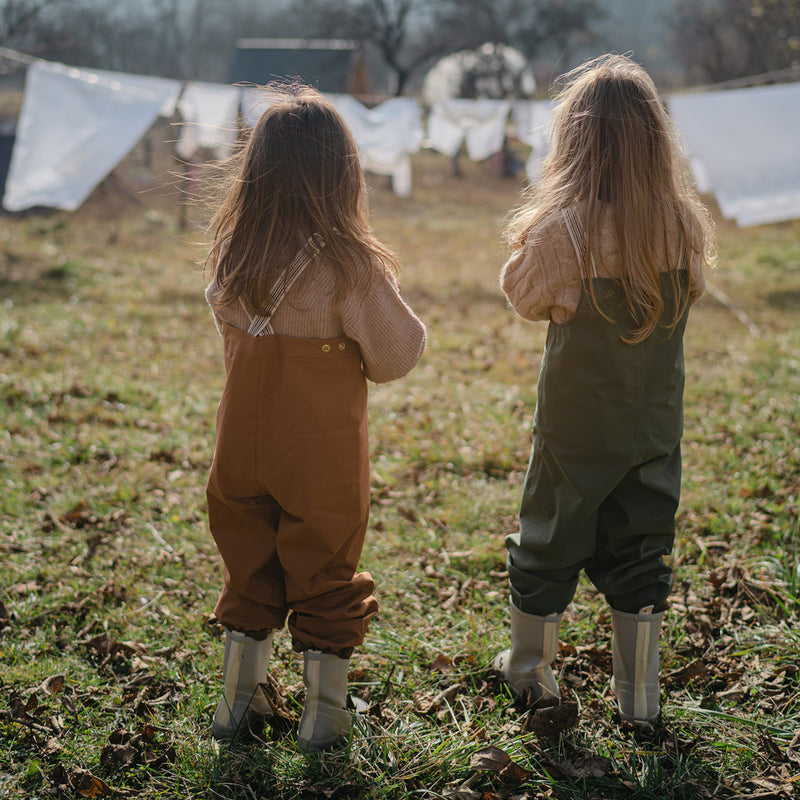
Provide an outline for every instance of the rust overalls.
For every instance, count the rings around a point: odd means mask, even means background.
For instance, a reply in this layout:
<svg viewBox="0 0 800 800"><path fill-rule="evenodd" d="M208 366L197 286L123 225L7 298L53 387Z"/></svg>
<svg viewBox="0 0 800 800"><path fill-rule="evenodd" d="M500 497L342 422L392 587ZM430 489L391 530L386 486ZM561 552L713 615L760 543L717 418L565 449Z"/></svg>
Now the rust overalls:
<svg viewBox="0 0 800 800"><path fill-rule="evenodd" d="M367 389L358 344L348 338L310 339L275 334L270 324L271 317L303 269L324 244L320 237L312 238L274 285L272 301L262 316L256 317L247 331L223 325L226 382L217 413L217 441L207 488L209 526L225 565L225 582L214 612L226 627L250 633L282 628L290 611L289 627L296 650L313 648L345 655L363 642L369 618L378 612L370 574L356 571L364 540L369 511L369 458L367 420Z"/></svg>

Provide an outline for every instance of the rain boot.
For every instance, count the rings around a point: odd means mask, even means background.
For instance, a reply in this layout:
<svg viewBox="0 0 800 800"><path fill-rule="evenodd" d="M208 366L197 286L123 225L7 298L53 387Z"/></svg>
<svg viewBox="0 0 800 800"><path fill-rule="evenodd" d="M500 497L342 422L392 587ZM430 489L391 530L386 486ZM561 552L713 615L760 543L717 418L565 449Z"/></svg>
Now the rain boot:
<svg viewBox="0 0 800 800"><path fill-rule="evenodd" d="M510 615L511 645L510 649L503 651L495 658L494 668L502 672L514 695L519 695L530 689L537 706L556 705L560 699L560 693L556 679L551 666L558 649L558 633L562 615L558 613L542 616L525 613L510 602Z"/></svg>
<svg viewBox="0 0 800 800"><path fill-rule="evenodd" d="M347 736L351 728L352 721L350 713L346 708L349 659L344 659L335 654L325 653L313 649L304 651L304 667L303 678L306 689L306 697L298 731L298 744L304 752L324 750L332 746L341 738Z"/></svg>
<svg viewBox="0 0 800 800"><path fill-rule="evenodd" d="M248 731L253 723L260 717L271 715L273 710L260 685L265 680L274 636L274 630L264 640L257 640L237 631L227 630L226 634L223 666L224 682L223 693L214 716L212 734L216 740L226 740Z"/></svg>
<svg viewBox="0 0 800 800"><path fill-rule="evenodd" d="M659 634L664 612L653 613L651 605L640 610L639 614L627 613L611 609L612 630L613 676L610 685L617 699L620 715L623 720L635 723L652 723L659 714L659 686L658 682L659 662Z"/></svg>

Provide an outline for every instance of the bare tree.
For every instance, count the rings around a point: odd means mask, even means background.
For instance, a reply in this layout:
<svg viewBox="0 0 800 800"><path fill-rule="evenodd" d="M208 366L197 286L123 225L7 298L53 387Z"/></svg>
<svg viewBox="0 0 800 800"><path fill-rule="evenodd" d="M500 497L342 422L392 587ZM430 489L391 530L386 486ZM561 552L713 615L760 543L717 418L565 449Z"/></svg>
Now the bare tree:
<svg viewBox="0 0 800 800"><path fill-rule="evenodd" d="M54 9L61 10L74 7L72 0L0 0L0 44L18 46L30 40L31 35L35 33L38 24L45 13Z"/></svg>
<svg viewBox="0 0 800 800"><path fill-rule="evenodd" d="M681 1L675 4L673 29L676 48L693 80L701 82L721 82L737 78L767 73L800 65L800 2L793 0L695 0L689 2Z"/></svg>
<svg viewBox="0 0 800 800"><path fill-rule="evenodd" d="M440 0L344 0L338 3L327 0L302 0L293 4L289 16L306 37L333 37L357 40L372 45L392 74L395 94L402 94L407 87L409 79L424 66L428 65L437 57L453 50L453 45L439 22L445 4Z"/></svg>
<svg viewBox="0 0 800 800"><path fill-rule="evenodd" d="M563 49L567 40L577 33L587 31L590 21L601 14L596 0L346 0L339 2L328 0L299 0L290 13L302 26L308 36L336 36L369 42L375 47L394 76L395 92L401 95L412 77L442 56L459 50L474 49L487 42L512 45L530 58L535 55L543 43L550 43Z"/></svg>
<svg viewBox="0 0 800 800"><path fill-rule="evenodd" d="M544 46L565 50L570 42L578 35L587 35L591 22L604 14L596 0L440 0L450 8L443 20L451 36L459 42L461 48L474 48L486 42L511 45L530 59L538 55Z"/></svg>
<svg viewBox="0 0 800 800"><path fill-rule="evenodd" d="M0 0L0 41L35 54L73 64L186 79L225 81L237 38L258 37L347 38L369 43L392 73L395 94L403 94L412 79L443 55L489 43L513 45L531 59L545 42L563 48L571 37L587 28L591 19L598 15L597 0L224 0L141 0L111 3L107 0Z"/></svg>
<svg viewBox="0 0 800 800"><path fill-rule="evenodd" d="M0 42L35 55L76 65L185 79L226 81L237 37L263 35L278 28L281 22L280 14L287 0L137 0L111 3L107 0L0 0Z"/></svg>

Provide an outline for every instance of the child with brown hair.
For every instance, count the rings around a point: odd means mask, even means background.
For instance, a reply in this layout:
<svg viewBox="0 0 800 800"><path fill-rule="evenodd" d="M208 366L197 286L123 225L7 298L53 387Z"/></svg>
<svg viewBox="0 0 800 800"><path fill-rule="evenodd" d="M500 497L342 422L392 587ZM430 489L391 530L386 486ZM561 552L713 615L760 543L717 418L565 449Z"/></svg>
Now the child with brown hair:
<svg viewBox="0 0 800 800"><path fill-rule="evenodd" d="M205 292L224 342L226 382L217 413L217 441L207 489L209 525L225 566L224 584L214 612L226 629L223 693L214 717L213 736L227 740L273 710L259 685L265 680L274 635L287 620L295 649L303 652L306 696L298 733L303 750L324 750L349 732L351 720L346 704L348 664L352 650L363 642L369 619L378 611L371 575L357 571L369 514L369 452L367 434L367 379L380 383L402 377L416 365L425 349L426 329L399 294L397 258L375 238L369 226L365 184L357 145L338 112L322 95L310 87L272 85L270 102L235 161L222 203L212 222L213 242L206 262L212 278Z"/></svg>
<svg viewBox="0 0 800 800"><path fill-rule="evenodd" d="M612 622L613 686L622 720L651 723L659 713L658 636L672 582L671 568L663 562L673 545L681 478L682 401L684 385L683 338L689 307L704 292L703 264L713 265L715 254L712 219L695 191L675 132L650 76L627 56L609 55L588 62L568 75L553 117L551 145L541 177L511 218L506 233L514 252L502 269L501 285L516 313L529 320L550 320L538 383L531 455L521 500L519 532L506 537L510 590L511 646L494 661L516 694L528 689L539 704L557 703L560 693L551 665L557 653L559 624L583 569L610 605Z"/></svg>

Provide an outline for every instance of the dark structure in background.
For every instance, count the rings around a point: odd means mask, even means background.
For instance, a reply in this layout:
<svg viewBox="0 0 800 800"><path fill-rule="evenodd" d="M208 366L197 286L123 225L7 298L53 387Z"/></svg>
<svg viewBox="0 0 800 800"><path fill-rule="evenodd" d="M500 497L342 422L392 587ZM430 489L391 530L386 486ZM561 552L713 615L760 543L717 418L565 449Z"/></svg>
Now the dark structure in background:
<svg viewBox="0 0 800 800"><path fill-rule="evenodd" d="M238 41L229 77L231 83L248 83L262 85L270 81L283 78L299 78L325 93L346 93L358 98L369 98L373 93L372 82L362 48L358 42L346 40L256 39L243 39Z"/></svg>

